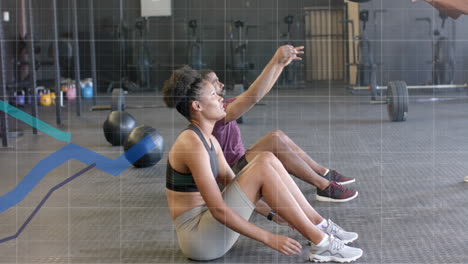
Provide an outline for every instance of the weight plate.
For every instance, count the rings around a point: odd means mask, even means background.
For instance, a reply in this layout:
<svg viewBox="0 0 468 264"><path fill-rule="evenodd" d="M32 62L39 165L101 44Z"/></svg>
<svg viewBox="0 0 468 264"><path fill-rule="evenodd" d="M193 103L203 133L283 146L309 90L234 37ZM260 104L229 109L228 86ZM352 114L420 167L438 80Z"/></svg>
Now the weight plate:
<svg viewBox="0 0 468 264"><path fill-rule="evenodd" d="M407 85L404 81L391 81L387 86L387 108L388 116L390 121L399 122L407 120L408 111L408 107L409 101Z"/></svg>

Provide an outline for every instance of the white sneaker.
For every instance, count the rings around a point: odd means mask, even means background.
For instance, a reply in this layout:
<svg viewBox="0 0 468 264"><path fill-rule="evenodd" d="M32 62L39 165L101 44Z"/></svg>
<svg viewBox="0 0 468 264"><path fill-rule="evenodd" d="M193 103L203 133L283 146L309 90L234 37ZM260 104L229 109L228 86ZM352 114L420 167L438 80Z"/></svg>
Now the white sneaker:
<svg viewBox="0 0 468 264"><path fill-rule="evenodd" d="M313 262L337 262L342 263L347 262L351 262L356 260L362 256L363 252L361 249L347 246L340 240L331 235L330 234L328 241L328 245L321 247L315 246L317 245L312 244L310 249L309 260Z"/></svg>
<svg viewBox="0 0 468 264"><path fill-rule="evenodd" d="M359 237L357 233L345 231L342 227L339 226L331 220L329 219L328 218L327 223L328 224L326 228L320 227L319 228L320 230L329 235L333 235L334 236L340 240L345 244L348 244L355 241ZM309 240L308 245L312 245L312 244Z"/></svg>
<svg viewBox="0 0 468 264"><path fill-rule="evenodd" d="M332 220L328 219L328 226L323 232L329 235L333 235L334 236L340 240L345 244L351 243L357 239L358 239L358 234L354 232L348 232L346 231L335 223Z"/></svg>

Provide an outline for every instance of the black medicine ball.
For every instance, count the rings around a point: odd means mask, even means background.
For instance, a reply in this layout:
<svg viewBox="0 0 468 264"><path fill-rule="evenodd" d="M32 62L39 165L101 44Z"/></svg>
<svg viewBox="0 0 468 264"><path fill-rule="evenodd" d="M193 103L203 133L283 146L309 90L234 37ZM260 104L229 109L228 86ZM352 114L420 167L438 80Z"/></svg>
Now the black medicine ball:
<svg viewBox="0 0 468 264"><path fill-rule="evenodd" d="M136 126L136 121L134 117L128 113L123 111L112 111L104 122L103 127L104 133L106 140L114 146L122 146L125 140L130 133Z"/></svg>
<svg viewBox="0 0 468 264"><path fill-rule="evenodd" d="M148 126L143 125L135 128L131 132L124 144L124 151L125 149L127 159L129 158L127 155L127 151L140 141L147 136L150 136L155 146L155 147L148 151L148 147L143 145L137 148L141 148L141 151L147 151L145 155L140 158L140 159L133 163L134 166L139 168L143 167L147 167L155 165L156 163L160 161L164 153L164 140L162 136L158 133L156 129Z"/></svg>

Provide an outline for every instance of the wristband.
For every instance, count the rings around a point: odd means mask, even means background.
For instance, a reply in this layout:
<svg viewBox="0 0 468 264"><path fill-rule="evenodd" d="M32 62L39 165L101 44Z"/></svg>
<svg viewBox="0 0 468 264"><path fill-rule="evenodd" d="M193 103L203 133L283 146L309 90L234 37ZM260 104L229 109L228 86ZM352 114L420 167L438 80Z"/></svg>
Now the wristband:
<svg viewBox="0 0 468 264"><path fill-rule="evenodd" d="M271 210L268 215L267 218L268 220L272 221L272 220L275 215L276 214L274 210Z"/></svg>

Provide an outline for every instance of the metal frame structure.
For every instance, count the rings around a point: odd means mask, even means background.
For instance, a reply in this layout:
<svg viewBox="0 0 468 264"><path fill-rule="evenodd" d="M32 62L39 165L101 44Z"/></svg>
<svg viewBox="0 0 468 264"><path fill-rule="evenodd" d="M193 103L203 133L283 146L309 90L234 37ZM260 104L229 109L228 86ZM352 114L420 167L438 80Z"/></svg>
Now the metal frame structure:
<svg viewBox="0 0 468 264"><path fill-rule="evenodd" d="M96 104L97 88L98 82L97 77L96 62L96 58L95 37L95 31L94 26L95 28L94 19L94 0L88 0L89 16L89 21L90 45L91 67L93 83L93 90L94 94L93 99L93 106L97 105Z"/></svg>
<svg viewBox="0 0 468 264"><path fill-rule="evenodd" d="M28 8L29 20L30 42L30 50L31 62L35 62L36 58L34 48L35 44L34 40L35 38L33 18L32 0L28 0ZM31 63L33 70L31 71L32 73L32 88L33 93L32 98L32 116L36 118L39 118L38 109L38 102L37 97L35 93L37 86L37 76L36 71L34 67L34 63ZM33 126L33 134L37 135L38 133L37 126Z"/></svg>
<svg viewBox="0 0 468 264"><path fill-rule="evenodd" d="M6 56L5 49L5 41L4 34L3 21L0 20L0 60L2 85L1 94L2 92L1 98L6 102L8 101L7 97L6 82L6 73L5 68L6 70L5 54ZM3 109L0 113L0 135L2 138L2 144L4 147L8 147L8 119L6 109ZM3 12L0 0L0 13L4 13Z"/></svg>
<svg viewBox="0 0 468 264"><path fill-rule="evenodd" d="M33 8L33 0L27 0L27 8L29 34L30 39L29 43L31 78L29 85L33 90L31 115L36 118L39 118L37 97L35 93L37 86L37 75L35 67L36 56L34 51L35 41L34 19ZM76 103L77 109L77 116L81 116L81 104L79 46L78 43L78 27L77 4L76 0L72 0L73 42L74 52L73 56L75 65L75 82L77 93ZM57 8L57 0L52 0L53 32L53 40L52 42L53 48L55 84L55 93L59 95L61 90L61 81L59 57L59 40ZM91 67L92 73L94 94L93 101L94 106L96 102L97 88L96 59L94 21L94 0L88 0L89 10L90 49L91 53ZM4 29L3 21L0 21L0 60L1 80L0 96L4 102L8 102L7 86L8 87L6 72L6 58ZM5 108L4 111L0 111L0 137L2 137L2 146L9 147L8 137L13 133L9 131L8 116ZM62 123L60 100L61 96L57 96L55 105L56 123L61 126ZM37 127L33 126L33 134L38 135ZM2 6L0 1L0 14L2 11ZM26 8L23 4L22 8Z"/></svg>

